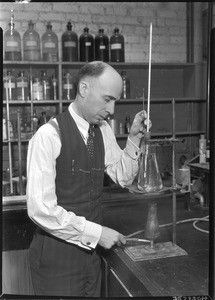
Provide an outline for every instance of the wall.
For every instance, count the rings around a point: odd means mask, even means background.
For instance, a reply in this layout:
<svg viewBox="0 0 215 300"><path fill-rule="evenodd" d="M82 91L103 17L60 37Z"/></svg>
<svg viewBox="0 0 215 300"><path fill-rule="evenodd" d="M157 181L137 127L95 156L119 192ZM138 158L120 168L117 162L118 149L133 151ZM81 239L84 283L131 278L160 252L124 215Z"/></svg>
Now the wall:
<svg viewBox="0 0 215 300"><path fill-rule="evenodd" d="M150 21L153 25L153 36L152 61L161 62L186 62L186 2L38 2L23 4L16 2L6 2L0 3L0 25L4 32L8 27L8 23L10 19L10 11L13 6L15 21L15 29L19 31L22 37L28 26L28 22L31 18L35 25L35 29L39 32L40 36L45 32L47 21L51 20L53 27L53 31L58 35L59 41L66 28L67 21L71 19L73 26L73 30L80 36L85 26L89 27L91 33L95 36L99 28L103 28L105 33L109 36L111 35L115 26L119 26L120 32L125 36L125 60L128 62L148 62L149 34ZM195 18L194 36L195 61L202 61L202 52L201 48L202 44L201 15L203 7L202 2L194 2L194 20Z"/></svg>

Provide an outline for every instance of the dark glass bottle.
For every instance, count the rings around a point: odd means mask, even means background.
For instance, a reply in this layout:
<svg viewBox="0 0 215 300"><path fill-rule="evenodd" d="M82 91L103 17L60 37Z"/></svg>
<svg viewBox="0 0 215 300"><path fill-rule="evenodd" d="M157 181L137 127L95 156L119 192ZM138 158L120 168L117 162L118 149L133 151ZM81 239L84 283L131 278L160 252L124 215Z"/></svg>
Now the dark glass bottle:
<svg viewBox="0 0 215 300"><path fill-rule="evenodd" d="M9 24L9 29L5 32L4 37L4 44L5 60L16 61L21 61L22 57L21 56L21 37L18 31L15 30L14 17L15 16L11 15L11 20Z"/></svg>
<svg viewBox="0 0 215 300"><path fill-rule="evenodd" d="M29 90L28 79L25 75L24 71L21 71L18 78L17 78L16 82L17 88L16 87L17 95L17 99L19 100L26 101L24 100L29 100Z"/></svg>
<svg viewBox="0 0 215 300"><path fill-rule="evenodd" d="M89 33L89 28L85 27L84 30L84 31L79 38L80 56L80 61L83 62L89 62L94 60L94 40L93 36Z"/></svg>
<svg viewBox="0 0 215 300"><path fill-rule="evenodd" d="M121 75L123 82L123 89L121 97L121 99L130 99L130 80L127 75L126 73L127 72L123 70L121 73Z"/></svg>
<svg viewBox="0 0 215 300"><path fill-rule="evenodd" d="M23 38L23 52L24 60L31 61L38 61L41 59L40 46L40 37L37 31L34 30L34 24L31 19L28 24L28 30L24 33Z"/></svg>
<svg viewBox="0 0 215 300"><path fill-rule="evenodd" d="M8 93L8 99L9 101L13 100L17 100L16 89L16 81L14 76L13 75L11 70L8 70L6 76L4 78L4 92L3 99L7 100L6 99ZM7 88L7 93L6 91Z"/></svg>
<svg viewBox="0 0 215 300"><path fill-rule="evenodd" d="M42 52L43 60L46 61L50 62L54 62L58 61L58 38L56 34L52 31L52 26L50 20L47 24L47 29L45 33L43 34L41 39L42 45Z"/></svg>
<svg viewBox="0 0 215 300"><path fill-rule="evenodd" d="M97 35L95 37L95 60L107 62L109 62L109 40L108 36L104 34L104 29L99 29L99 31Z"/></svg>
<svg viewBox="0 0 215 300"><path fill-rule="evenodd" d="M67 31L62 34L62 59L63 61L76 62L78 61L78 35L73 31L72 30L72 26L71 22L68 22L67 27Z"/></svg>
<svg viewBox="0 0 215 300"><path fill-rule="evenodd" d="M43 90L43 100L51 100L51 89L50 80L46 73L46 71L41 71L41 79Z"/></svg>
<svg viewBox="0 0 215 300"><path fill-rule="evenodd" d="M123 35L119 33L119 29L115 27L113 35L110 38L110 46L111 62L123 62L125 61L124 44L124 39Z"/></svg>
<svg viewBox="0 0 215 300"><path fill-rule="evenodd" d="M56 74L53 74L51 80L51 97L53 100L57 100L58 98L58 81L55 75Z"/></svg>

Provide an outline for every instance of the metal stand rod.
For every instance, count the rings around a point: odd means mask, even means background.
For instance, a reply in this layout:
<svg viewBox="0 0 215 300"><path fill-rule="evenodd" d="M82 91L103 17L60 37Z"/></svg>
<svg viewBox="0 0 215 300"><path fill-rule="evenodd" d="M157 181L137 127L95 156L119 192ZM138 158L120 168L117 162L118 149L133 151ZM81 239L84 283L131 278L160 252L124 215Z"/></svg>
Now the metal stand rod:
<svg viewBox="0 0 215 300"><path fill-rule="evenodd" d="M20 195L23 195L23 190L22 173L22 154L21 150L22 152L21 145L21 135L20 118L20 113L18 110L17 115L17 124L18 140L18 157L19 173L19 191Z"/></svg>
<svg viewBox="0 0 215 300"><path fill-rule="evenodd" d="M173 224L172 229L173 231L172 242L174 246L176 243L176 191L175 193L176 188L176 184L175 167L175 143L173 143L172 148L172 181L173 189L172 200L173 218ZM172 102L172 107L173 121L172 125L173 135L173 139L175 139L175 99L173 99Z"/></svg>
<svg viewBox="0 0 215 300"><path fill-rule="evenodd" d="M9 168L10 186L10 190L11 196L13 193L13 188L12 171L12 153L11 146L10 129L10 125L9 108L9 93L8 88L9 90L8 83L8 78L6 77L5 87L6 91L6 108L7 124L7 128L8 144L9 162Z"/></svg>

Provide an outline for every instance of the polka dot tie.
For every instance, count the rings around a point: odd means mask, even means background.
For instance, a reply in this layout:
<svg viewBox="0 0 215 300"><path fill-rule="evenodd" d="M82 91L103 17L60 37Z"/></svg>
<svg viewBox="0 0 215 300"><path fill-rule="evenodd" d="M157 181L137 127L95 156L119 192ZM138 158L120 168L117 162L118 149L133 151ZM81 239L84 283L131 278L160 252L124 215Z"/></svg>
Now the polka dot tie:
<svg viewBox="0 0 215 300"><path fill-rule="evenodd" d="M90 156L93 157L94 153L94 144L93 140L94 136L94 130L93 132L94 126L92 125L90 125L88 132L87 147L88 151Z"/></svg>

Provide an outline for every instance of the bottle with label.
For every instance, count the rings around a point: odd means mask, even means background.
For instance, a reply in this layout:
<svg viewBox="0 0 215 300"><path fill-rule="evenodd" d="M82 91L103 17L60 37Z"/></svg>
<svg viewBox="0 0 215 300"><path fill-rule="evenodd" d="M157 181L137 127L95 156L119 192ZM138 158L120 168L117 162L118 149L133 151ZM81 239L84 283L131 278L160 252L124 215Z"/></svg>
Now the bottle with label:
<svg viewBox="0 0 215 300"><path fill-rule="evenodd" d="M119 33L119 29L115 27L113 35L110 38L110 46L111 62L123 62L125 61L124 44L124 39L123 35Z"/></svg>
<svg viewBox="0 0 215 300"><path fill-rule="evenodd" d="M199 163L205 163L206 161L206 141L205 136L203 133L200 137L199 142L199 155L200 155L199 159Z"/></svg>
<svg viewBox="0 0 215 300"><path fill-rule="evenodd" d="M43 100L43 86L40 78L36 76L33 80L32 87L32 94L33 100Z"/></svg>
<svg viewBox="0 0 215 300"><path fill-rule="evenodd" d="M50 20L47 24L47 29L45 33L43 34L41 39L42 45L42 56L44 61L53 62L59 61L58 60L58 38L56 34L52 31L52 26Z"/></svg>
<svg viewBox="0 0 215 300"><path fill-rule="evenodd" d="M130 115L126 115L125 122L125 134L129 134L130 132L131 124Z"/></svg>
<svg viewBox="0 0 215 300"><path fill-rule="evenodd" d="M51 80L51 97L53 100L57 100L58 98L58 81L55 75L56 74L53 74Z"/></svg>
<svg viewBox="0 0 215 300"><path fill-rule="evenodd" d="M40 46L40 37L37 31L34 30L34 24L31 19L28 24L28 30L24 33L23 38L23 54L24 60L31 61L38 61L41 59Z"/></svg>
<svg viewBox="0 0 215 300"><path fill-rule="evenodd" d="M9 29L5 32L4 37L4 46L5 60L14 61L20 61L22 60L21 53L21 37L18 31L15 30L14 17L12 13L11 16L11 20L9 24Z"/></svg>
<svg viewBox="0 0 215 300"><path fill-rule="evenodd" d="M95 60L100 61L109 62L109 40L108 36L104 34L104 29L99 29L99 31L97 35L95 37Z"/></svg>
<svg viewBox="0 0 215 300"><path fill-rule="evenodd" d="M210 161L210 140L207 140L206 147L206 162L209 163Z"/></svg>
<svg viewBox="0 0 215 300"><path fill-rule="evenodd" d="M50 80L48 76L46 75L46 71L41 71L41 79L43 90L43 100L51 100L51 89Z"/></svg>
<svg viewBox="0 0 215 300"><path fill-rule="evenodd" d="M92 36L89 32L89 28L85 27L84 30L84 31L79 38L80 57L80 61L83 62L89 62L94 60L94 41L93 34Z"/></svg>
<svg viewBox="0 0 215 300"><path fill-rule="evenodd" d="M127 75L125 70L124 69L121 73L121 75L123 82L123 89L121 97L121 99L130 99L130 80Z"/></svg>
<svg viewBox="0 0 215 300"><path fill-rule="evenodd" d="M63 94L62 96L63 100L73 100L75 96L74 88L73 79L72 75L68 72L66 73L65 74L63 80Z"/></svg>
<svg viewBox="0 0 215 300"><path fill-rule="evenodd" d="M5 77L4 78L4 90L3 99L6 100L6 96L8 93L8 99L9 101L13 100L17 100L16 89L16 81L14 76L13 75L11 70L8 70ZM6 91L7 88L7 93Z"/></svg>
<svg viewBox="0 0 215 300"><path fill-rule="evenodd" d="M16 81L17 87L17 99L19 100L26 101L24 100L29 100L29 92L28 79L25 75L24 71L21 71L19 75L19 76Z"/></svg>
<svg viewBox="0 0 215 300"><path fill-rule="evenodd" d="M71 22L68 22L67 25L67 31L62 34L62 59L63 61L76 62L78 61L78 34L73 31L72 30L72 26Z"/></svg>

